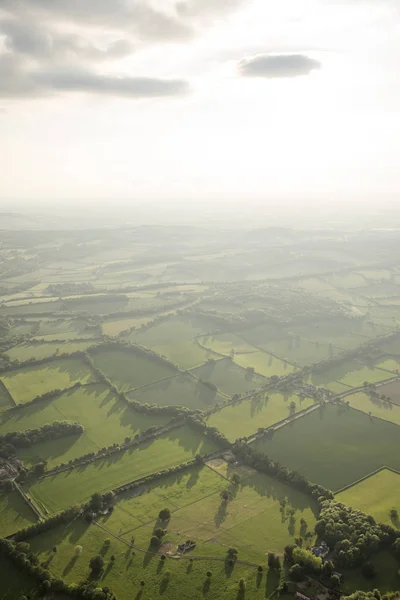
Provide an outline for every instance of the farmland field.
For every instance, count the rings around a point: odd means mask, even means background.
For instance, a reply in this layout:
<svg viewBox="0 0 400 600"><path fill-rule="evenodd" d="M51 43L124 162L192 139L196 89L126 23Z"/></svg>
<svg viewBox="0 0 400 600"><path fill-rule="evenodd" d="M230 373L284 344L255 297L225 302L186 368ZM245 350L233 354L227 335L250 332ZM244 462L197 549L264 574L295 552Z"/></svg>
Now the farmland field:
<svg viewBox="0 0 400 600"><path fill-rule="evenodd" d="M80 389L66 392L60 396L48 402L25 407L19 410L0 417L0 435L8 432L19 431L41 427L47 423L64 420L80 423L84 428L83 434L69 436L57 440L44 442L22 449L18 449L18 456L29 464L36 462L40 459L47 459L49 468L61 463L65 463L84 454L97 451L102 447L111 445L115 442L123 442L126 437L131 437L152 426L165 425L169 417L158 415L148 415L138 413L121 400L117 399L103 384L93 384Z"/></svg>
<svg viewBox="0 0 400 600"><path fill-rule="evenodd" d="M247 354L235 354L233 361L242 368L253 368L256 373L265 377L270 377L274 375L282 376L287 375L297 370L296 367L285 361L279 359L269 354L259 351Z"/></svg>
<svg viewBox="0 0 400 600"><path fill-rule="evenodd" d="M161 406L184 406L191 409L207 410L216 403L225 400L220 394L203 383L187 373L175 376L142 388L138 390L128 393L128 398L146 404L155 404Z"/></svg>
<svg viewBox="0 0 400 600"><path fill-rule="evenodd" d="M0 492L0 537L5 537L36 522L37 520L36 516L30 507L28 506L17 492L13 491L9 492Z"/></svg>
<svg viewBox="0 0 400 600"><path fill-rule="evenodd" d="M146 356L138 352L112 349L93 353L93 364L112 381L120 391L126 392L134 389L143 387L153 383L176 375L177 371L171 366L165 363Z"/></svg>
<svg viewBox="0 0 400 600"><path fill-rule="evenodd" d="M15 405L12 398L4 385L0 379L0 412L2 412L14 406L16 406Z"/></svg>
<svg viewBox="0 0 400 600"><path fill-rule="evenodd" d="M50 392L55 389L64 389L73 385L78 382L85 384L95 381L95 376L89 366L79 359L60 359L38 365L22 367L18 369L2 374L0 378L3 383L12 397L16 404L23 404L28 402L37 396Z"/></svg>
<svg viewBox="0 0 400 600"><path fill-rule="evenodd" d="M203 380L215 384L221 392L231 397L235 394L241 394L260 387L267 381L265 379L255 374L247 372L236 365L229 359L222 359L215 361L209 361L204 365L192 371L195 376Z"/></svg>
<svg viewBox="0 0 400 600"><path fill-rule="evenodd" d="M79 340L60 342L54 342L50 341L43 343L39 343L34 341L15 346L6 353L4 354L11 360L17 360L22 363L31 359L40 360L54 356L61 353L64 354L71 354L80 351L84 351L95 344L99 342L99 340L93 339L88 341Z"/></svg>
<svg viewBox="0 0 400 600"><path fill-rule="evenodd" d="M400 511L400 474L387 469L383 469L377 473L339 493L336 497L338 501L351 506L373 516L378 523L385 523L400 530L400 522L398 518L391 517L390 512L393 508Z"/></svg>
<svg viewBox="0 0 400 600"><path fill-rule="evenodd" d="M216 451L216 445L185 426L179 429L173 430L151 441L146 442L135 448L119 452L106 458L102 458L87 466L81 467L40 480L27 489L30 496L50 512L57 512L73 504L82 502L89 499L94 492L104 492L149 474L193 459L196 454L204 455Z"/></svg>
<svg viewBox="0 0 400 600"><path fill-rule="evenodd" d="M400 405L400 381L397 381L386 384L379 387L379 393L383 394L389 397L391 401L395 404Z"/></svg>
<svg viewBox="0 0 400 600"><path fill-rule="evenodd" d="M389 421L398 425L400 425L400 407L390 402L386 402L380 399L371 397L364 393L360 392L346 397L346 401L348 401L351 407L369 414L375 417ZM377 389L381 392L381 387Z"/></svg>
<svg viewBox="0 0 400 600"><path fill-rule="evenodd" d="M334 491L341 489L384 465L400 470L399 440L400 428L392 423L373 418L361 412L343 406L325 405L319 409L276 431L272 438L265 437L252 444L255 450L266 453L269 457L292 469L300 472L313 482L318 483Z"/></svg>
<svg viewBox="0 0 400 600"><path fill-rule="evenodd" d="M232 404L210 415L207 420L208 425L218 428L229 440L233 442L238 438L255 434L260 427L269 427L278 422L312 405L314 400L307 398L301 400L296 396L286 396L277 393L261 396L262 397L255 396L251 399L242 401L236 404ZM293 401L296 406L293 410L290 405Z"/></svg>

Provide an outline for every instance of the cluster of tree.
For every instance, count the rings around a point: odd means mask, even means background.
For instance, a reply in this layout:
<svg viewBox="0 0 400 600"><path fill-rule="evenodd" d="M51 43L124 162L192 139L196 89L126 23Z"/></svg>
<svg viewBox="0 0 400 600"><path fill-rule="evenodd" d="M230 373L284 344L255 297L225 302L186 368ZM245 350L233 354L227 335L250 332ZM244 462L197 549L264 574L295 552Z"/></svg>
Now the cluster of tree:
<svg viewBox="0 0 400 600"><path fill-rule="evenodd" d="M34 536L52 529L63 523L68 523L74 519L81 511L81 506L74 505L65 510L42 521L35 523L28 527L20 530L13 536L15 541L17 542L26 540Z"/></svg>
<svg viewBox="0 0 400 600"><path fill-rule="evenodd" d="M270 459L267 455L256 452L245 443L238 440L233 447L233 451L236 456L245 463L257 470L274 476L316 499L320 505L323 500L333 498L333 493L319 485L312 483L299 473L291 470Z"/></svg>
<svg viewBox="0 0 400 600"><path fill-rule="evenodd" d="M392 546L396 539L400 537L400 532L385 524L377 524L372 516L367 515L361 511L352 508L334 500L324 500L321 504L319 519L316 524L315 530L319 537L325 540L328 545L334 549L335 562L341 567L350 567L365 563L371 555L383 548Z"/></svg>
<svg viewBox="0 0 400 600"><path fill-rule="evenodd" d="M341 597L341 600L397 600L400 596L400 591L393 592L382 594L377 588L372 591L367 592L363 591L357 591L350 595Z"/></svg>
<svg viewBox="0 0 400 600"><path fill-rule="evenodd" d="M60 297L65 295L82 294L90 294L96 292L91 283L78 283L68 282L70 283L56 284L52 284L48 285L45 291L51 295Z"/></svg>
<svg viewBox="0 0 400 600"><path fill-rule="evenodd" d="M72 597L89 600L116 600L116 597L108 587L98 587L94 581L84 581L77 584L67 584L61 579L53 577L46 566L40 563L39 557L31 551L30 545L25 542L19 542L15 543L5 539L0 539L0 555L13 563L17 569L29 576L37 582L39 595L56 594L60 594L68 597Z"/></svg>
<svg viewBox="0 0 400 600"><path fill-rule="evenodd" d="M189 414L187 418L187 423L192 426L217 443L221 448L225 448L227 449L231 448L232 444L217 428L208 426L204 421L202 416L198 414Z"/></svg>
<svg viewBox="0 0 400 600"><path fill-rule="evenodd" d="M0 457L7 458L14 456L17 448L25 448L41 442L58 439L65 436L81 434L84 430L83 426L77 423L72 423L65 421L56 421L50 424L46 424L40 428L27 430L23 432L11 432L0 436Z"/></svg>
<svg viewBox="0 0 400 600"><path fill-rule="evenodd" d="M147 483L149 483L161 478L187 470L191 468L196 464L201 464L203 459L199 456L194 460L190 461L186 463L183 463L156 473L153 473L132 483L123 485L118 488L114 489L114 494L121 494L128 491L132 491L142 486Z"/></svg>

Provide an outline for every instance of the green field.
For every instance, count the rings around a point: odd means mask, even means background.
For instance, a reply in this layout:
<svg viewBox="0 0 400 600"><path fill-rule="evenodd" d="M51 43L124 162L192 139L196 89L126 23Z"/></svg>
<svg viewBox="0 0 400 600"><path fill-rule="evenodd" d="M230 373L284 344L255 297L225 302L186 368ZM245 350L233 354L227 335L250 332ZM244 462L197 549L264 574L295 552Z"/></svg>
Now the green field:
<svg viewBox="0 0 400 600"><path fill-rule="evenodd" d="M12 398L4 385L0 378L0 413L16 405L14 403Z"/></svg>
<svg viewBox="0 0 400 600"><path fill-rule="evenodd" d="M115 442L121 442L127 437L131 437L152 426L159 426L168 423L169 417L157 415L152 416L136 412L123 401L118 399L102 384L93 384L74 391L69 391L50 401L37 403L7 414L0 416L0 435L9 432L37 428L49 423L62 420L80 423L84 428L84 434L64 437L57 440L40 443L27 448L18 450L18 456L29 464L35 462L39 459L46 459L50 468L90 452L96 452L102 447L111 445Z"/></svg>
<svg viewBox="0 0 400 600"><path fill-rule="evenodd" d="M205 410L211 407L216 403L225 400L222 396L189 374L182 374L153 384L129 393L127 397L145 404L155 404L161 406L184 406L192 410L194 409Z"/></svg>
<svg viewBox="0 0 400 600"><path fill-rule="evenodd" d="M196 454L208 454L216 450L215 444L188 427L184 426L143 444L138 447L115 454L109 457L97 460L88 466L75 468L74 470L45 478L35 483L27 490L34 500L51 512L57 512L73 504L85 501L95 492L104 492L149 474L180 463L193 459Z"/></svg>
<svg viewBox="0 0 400 600"><path fill-rule="evenodd" d="M282 376L287 375L295 371L296 367L286 362L261 351L247 354L235 354L233 361L238 365L244 368L254 368L256 373L265 377L270 377L274 375Z"/></svg>
<svg viewBox="0 0 400 600"><path fill-rule="evenodd" d="M340 405L326 405L317 410L276 431L272 438L265 437L255 442L253 446L255 450L266 453L269 457L294 470L298 471L312 481L335 491L341 489L384 465L400 470L400 429L397 425L371 417L361 412Z"/></svg>
<svg viewBox="0 0 400 600"><path fill-rule="evenodd" d="M261 387L267 380L255 374L250 373L234 364L230 359L222 359L215 361L210 361L194 370L192 372L195 376L203 380L215 384L220 391L230 397L236 394L242 394L254 389Z"/></svg>
<svg viewBox="0 0 400 600"><path fill-rule="evenodd" d="M372 398L367 394L360 392L346 397L346 402L349 402L351 407L369 414L375 417L389 421L398 425L400 425L400 407L392 403L383 401L379 399ZM382 388L378 388L380 392Z"/></svg>
<svg viewBox="0 0 400 600"><path fill-rule="evenodd" d="M170 360L179 365L181 369L185 370L194 368L206 362L208 358L215 356L212 352L204 349L194 341L196 337L213 329L213 325L211 321L196 317L172 317L146 329L136 331L131 334L130 339L134 342L150 348L156 352L165 356Z"/></svg>
<svg viewBox="0 0 400 600"><path fill-rule="evenodd" d="M257 395L250 399L225 407L209 416L207 420L208 425L215 427L221 431L229 440L233 442L240 437L249 436L257 432L258 428L263 427L269 427L278 422L291 416L292 412L290 405L293 400L296 405L295 413L314 404L314 400L308 398L301 400L296 396L286 396L276 393L268 395L261 397Z"/></svg>
<svg viewBox="0 0 400 600"><path fill-rule="evenodd" d="M365 381L372 383L376 383L384 380L390 378L393 374L382 369L393 365L393 362L383 361L378 366L382 368L374 368L363 365L356 362L343 362L342 364L332 366L321 372L313 372L309 378L309 382L316 386L324 387L338 393L352 387L361 387Z"/></svg>
<svg viewBox="0 0 400 600"><path fill-rule="evenodd" d="M340 570L343 574L344 578L342 586L343 592L347 595L355 592L359 590L368 591L372 591L378 588L382 593L393 592L399 590L399 578L397 574L400 567L400 561L394 557L393 553L386 551L381 551L371 557L371 563L375 566L376 576L371 579L366 579L363 575L360 567L349 570Z"/></svg>
<svg viewBox="0 0 400 600"><path fill-rule="evenodd" d="M223 333L201 336L199 339L199 343L204 347L214 352L225 356L229 356L234 353L239 354L253 353L257 351L257 348L247 342L233 332L229 332Z"/></svg>
<svg viewBox="0 0 400 600"><path fill-rule="evenodd" d="M167 507L171 510L172 517L168 524L168 533L164 541L174 548L184 539L194 539L198 543L193 555L214 556L224 556L228 546L237 547L241 559L257 562L263 562L268 551L281 553L284 546L300 534L300 517L305 518L309 529L314 530L316 510L305 495L272 478L249 469L246 477L242 478L239 486L234 486L208 466L196 467L189 472L169 477L149 487L144 487L140 495L127 495L118 503L111 516L101 521L113 533L129 541L133 535L137 546L147 549L160 509ZM233 496L227 504L221 500L220 491L230 489ZM287 514L289 507L295 508L294 520L290 520ZM287 506L283 514L280 510L280 503L286 498Z"/></svg>
<svg viewBox="0 0 400 600"><path fill-rule="evenodd" d="M126 392L134 389L143 387L153 383L176 375L177 371L171 366L166 363L146 356L140 352L120 350L106 350L92 353L93 364L112 381L120 391Z"/></svg>
<svg viewBox="0 0 400 600"><path fill-rule="evenodd" d="M78 382L85 384L95 381L95 376L90 367L85 363L78 359L70 359L66 358L52 361L39 365L22 367L22 368L4 373L0 378L17 405L29 402L37 396L51 391L55 389L64 389L70 387Z"/></svg>
<svg viewBox="0 0 400 600"><path fill-rule="evenodd" d="M15 490L11 492L0 492L0 537L5 537L14 533L19 530L29 526L37 521L36 515Z"/></svg>
<svg viewBox="0 0 400 600"><path fill-rule="evenodd" d="M155 600L203 600L207 596L221 600L231 600L238 596L238 580L243 577L246 581L246 597L256 600L264 600L278 585L276 573L264 571L259 577L255 567L237 564L232 571L227 571L223 561L199 561L190 566L187 560L167 560L164 565L157 556L147 555L135 549L135 554L122 542L114 538L97 526L89 526L82 521L74 521L32 539L32 549L40 553L41 562L51 558L50 570L54 576L61 577L70 583L87 579L90 575L89 562L91 557L99 553L103 554L106 562L104 573L99 583L110 587L120 600L139 600L143 597ZM84 549L79 557L75 558L75 549L78 544ZM104 543L107 538L112 540L107 552ZM212 571L211 582L207 582L206 571ZM142 579L145 583L144 590L140 586ZM53 553L52 548L57 545L57 553ZM110 556L115 555L115 561L111 563Z"/></svg>
<svg viewBox="0 0 400 600"><path fill-rule="evenodd" d="M22 363L31 359L40 360L45 359L58 354L71 354L78 351L84 351L100 341L93 338L91 341L81 341L77 340L69 342L50 342L40 343L33 341L21 344L12 348L5 353L8 358L12 361L18 360Z"/></svg>
<svg viewBox="0 0 400 600"><path fill-rule="evenodd" d="M379 387L379 393L388 396L394 404L400 405L400 381L397 381L386 384Z"/></svg>
<svg viewBox="0 0 400 600"><path fill-rule="evenodd" d="M139 328L144 324L146 324L151 321L154 317L154 315L149 315L149 316L122 318L121 317L104 321L102 324L102 329L105 335L112 336L119 336L122 332L130 329L134 327Z"/></svg>
<svg viewBox="0 0 400 600"><path fill-rule="evenodd" d="M383 469L377 473L339 493L336 497L337 500L373 516L378 523L385 523L395 528L400 529L400 523L399 518L392 518L389 511L394 508L400 512L400 474L394 472L388 469Z"/></svg>

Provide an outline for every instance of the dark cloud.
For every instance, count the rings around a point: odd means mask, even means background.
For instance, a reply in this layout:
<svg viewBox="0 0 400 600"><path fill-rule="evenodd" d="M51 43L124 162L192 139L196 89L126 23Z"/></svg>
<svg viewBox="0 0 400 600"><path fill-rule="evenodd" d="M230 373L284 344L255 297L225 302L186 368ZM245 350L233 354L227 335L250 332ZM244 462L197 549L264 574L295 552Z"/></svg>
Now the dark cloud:
<svg viewBox="0 0 400 600"><path fill-rule="evenodd" d="M239 71L242 76L249 77L277 78L294 77L308 75L314 70L321 68L321 63L303 54L288 54L276 55L268 54L266 55L258 55L253 57L242 59L239 64Z"/></svg>

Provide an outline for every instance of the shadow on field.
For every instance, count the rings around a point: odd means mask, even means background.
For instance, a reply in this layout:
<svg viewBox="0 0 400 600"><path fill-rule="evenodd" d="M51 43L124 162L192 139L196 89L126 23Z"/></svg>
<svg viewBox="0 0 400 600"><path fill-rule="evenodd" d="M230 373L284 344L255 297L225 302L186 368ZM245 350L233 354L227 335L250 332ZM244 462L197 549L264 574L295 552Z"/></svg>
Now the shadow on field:
<svg viewBox="0 0 400 600"><path fill-rule="evenodd" d="M220 505L214 518L214 520L216 527L220 527L225 520L227 516L227 503L226 501L222 501Z"/></svg>

